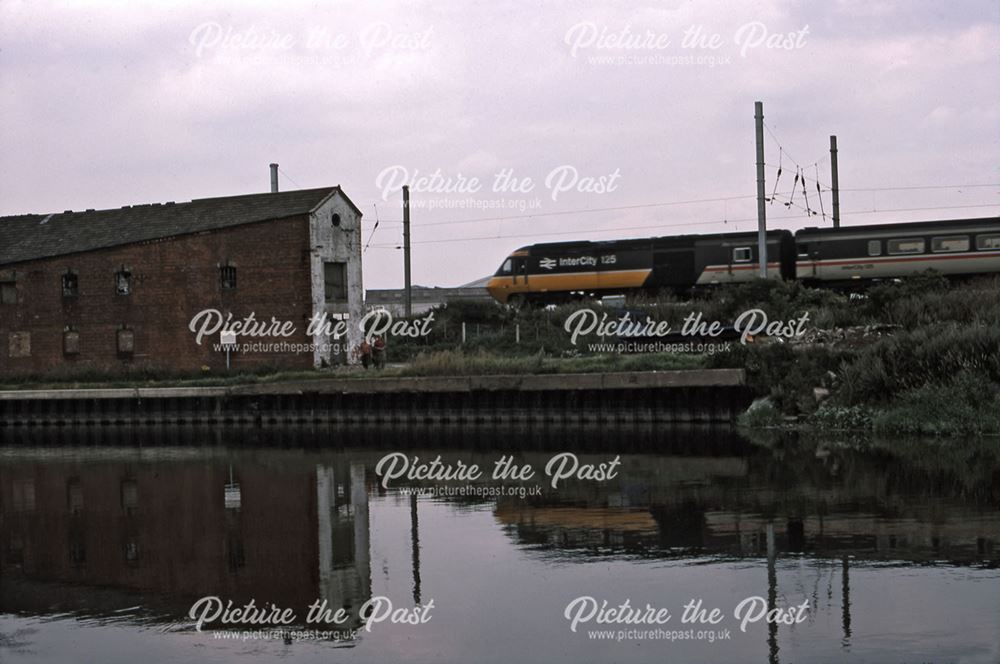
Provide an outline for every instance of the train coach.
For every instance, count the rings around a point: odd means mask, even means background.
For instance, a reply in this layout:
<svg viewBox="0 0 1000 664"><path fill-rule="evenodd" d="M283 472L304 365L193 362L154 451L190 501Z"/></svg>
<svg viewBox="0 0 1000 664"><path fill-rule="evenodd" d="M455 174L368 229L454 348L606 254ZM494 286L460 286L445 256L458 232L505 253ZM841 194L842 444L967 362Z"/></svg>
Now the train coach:
<svg viewBox="0 0 1000 664"><path fill-rule="evenodd" d="M796 232L796 277L806 283L819 283L832 286L845 285L853 282L903 278L925 270L932 269L949 276L964 276L1000 273L1000 217L874 225L833 229L809 228Z"/></svg>
<svg viewBox="0 0 1000 664"><path fill-rule="evenodd" d="M581 241L539 244L523 247L510 254L487 283L488 292L498 301L516 306L526 303L557 303L579 298L639 292L662 292L689 293L695 288L749 281L759 276L757 232L648 238L597 242ZM1000 274L1000 217L891 224L828 229L808 228L796 232L770 230L767 234L768 276L834 287L905 277L931 268L949 276Z"/></svg>
<svg viewBox="0 0 1000 664"><path fill-rule="evenodd" d="M516 306L526 303L556 303L582 297L596 297L640 291L653 292L665 291L688 292L696 286L748 281L758 277L757 232L664 237L597 242L582 241L538 244L520 248L508 256L487 284L487 290L500 302ZM768 277L794 279L795 261L794 235L787 231L772 231L767 234Z"/></svg>

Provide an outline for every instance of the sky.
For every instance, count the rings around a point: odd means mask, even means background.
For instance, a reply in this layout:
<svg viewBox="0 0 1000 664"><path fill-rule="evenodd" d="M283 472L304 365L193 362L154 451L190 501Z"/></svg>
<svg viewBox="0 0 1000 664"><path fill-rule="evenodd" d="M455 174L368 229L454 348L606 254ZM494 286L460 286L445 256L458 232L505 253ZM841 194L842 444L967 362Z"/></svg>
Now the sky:
<svg viewBox="0 0 1000 664"><path fill-rule="evenodd" d="M829 136L838 136L842 225L987 216L1000 214L1000 2L839 0L816 2L483 2L63 2L0 0L0 215L100 208L268 191L270 162L280 163L282 190L339 185L364 213L364 287L402 287L401 186L411 185L413 283L449 287L490 275L512 249L535 243L756 229L754 101L763 101L768 228L831 226ZM807 178L793 190L796 170Z"/></svg>

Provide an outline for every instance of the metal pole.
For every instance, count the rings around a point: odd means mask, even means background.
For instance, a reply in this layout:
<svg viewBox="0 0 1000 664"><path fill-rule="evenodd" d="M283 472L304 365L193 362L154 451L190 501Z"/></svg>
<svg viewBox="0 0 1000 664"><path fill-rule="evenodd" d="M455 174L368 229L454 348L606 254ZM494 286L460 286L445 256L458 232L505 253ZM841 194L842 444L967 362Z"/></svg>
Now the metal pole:
<svg viewBox="0 0 1000 664"><path fill-rule="evenodd" d="M766 223L764 157L763 111L761 102L756 100L755 106L757 187L758 245L759 276L767 279L767 262Z"/></svg>
<svg viewBox="0 0 1000 664"><path fill-rule="evenodd" d="M403 239L404 261L405 317L410 318L412 313L411 273L410 260L410 214L409 187L405 185L402 187L403 195Z"/></svg>
<svg viewBox="0 0 1000 664"><path fill-rule="evenodd" d="M848 556L844 555L842 559L842 631L843 633L842 642L844 646L848 646L851 636L851 611L850 594L849 563Z"/></svg>
<svg viewBox="0 0 1000 664"><path fill-rule="evenodd" d="M419 605L421 601L420 551L419 534L419 527L417 507L417 494L411 494L410 501L411 533L411 553L413 592L413 597L414 603Z"/></svg>
<svg viewBox="0 0 1000 664"><path fill-rule="evenodd" d="M830 139L831 171L832 201L833 211L833 228L839 228L840 224L839 185L838 162L837 137L831 134Z"/></svg>

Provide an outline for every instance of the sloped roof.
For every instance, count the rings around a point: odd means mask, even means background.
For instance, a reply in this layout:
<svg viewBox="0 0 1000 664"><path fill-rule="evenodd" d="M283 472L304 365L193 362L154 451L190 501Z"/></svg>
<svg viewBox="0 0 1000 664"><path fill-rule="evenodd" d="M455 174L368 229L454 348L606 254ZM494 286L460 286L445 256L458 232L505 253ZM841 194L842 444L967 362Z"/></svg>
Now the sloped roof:
<svg viewBox="0 0 1000 664"><path fill-rule="evenodd" d="M0 217L0 265L87 251L234 226L309 213L332 195L339 192L356 212L356 207L337 186L312 189L200 199L182 203L151 204L127 206L118 209Z"/></svg>

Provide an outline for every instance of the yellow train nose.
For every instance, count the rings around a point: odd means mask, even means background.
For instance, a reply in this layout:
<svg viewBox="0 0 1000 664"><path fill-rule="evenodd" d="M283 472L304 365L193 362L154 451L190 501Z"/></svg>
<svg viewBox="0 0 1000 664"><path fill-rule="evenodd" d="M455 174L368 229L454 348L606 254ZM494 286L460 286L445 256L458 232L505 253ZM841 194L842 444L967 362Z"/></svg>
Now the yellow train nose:
<svg viewBox="0 0 1000 664"><path fill-rule="evenodd" d="M509 288L503 279L492 277L487 283L486 288L492 297L502 304L506 304L509 293Z"/></svg>

